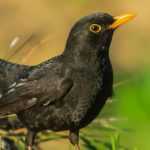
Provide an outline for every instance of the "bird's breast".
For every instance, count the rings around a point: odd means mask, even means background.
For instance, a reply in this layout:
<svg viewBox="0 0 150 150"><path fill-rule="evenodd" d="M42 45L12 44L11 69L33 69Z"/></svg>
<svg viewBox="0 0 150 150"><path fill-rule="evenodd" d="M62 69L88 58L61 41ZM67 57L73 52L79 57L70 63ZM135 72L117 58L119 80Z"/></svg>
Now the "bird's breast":
<svg viewBox="0 0 150 150"><path fill-rule="evenodd" d="M74 90L77 91L74 101L77 104L74 104L74 111L72 115L72 120L75 125L76 126L80 128L84 127L85 126L95 119L95 118L99 113L104 105L108 97L110 97L112 93L112 85L113 79L111 66L108 66L108 69L106 66L105 70L102 71L104 72L99 71L95 72L88 72L87 70L86 74L80 74L80 76L77 76L76 83L77 84Z"/></svg>

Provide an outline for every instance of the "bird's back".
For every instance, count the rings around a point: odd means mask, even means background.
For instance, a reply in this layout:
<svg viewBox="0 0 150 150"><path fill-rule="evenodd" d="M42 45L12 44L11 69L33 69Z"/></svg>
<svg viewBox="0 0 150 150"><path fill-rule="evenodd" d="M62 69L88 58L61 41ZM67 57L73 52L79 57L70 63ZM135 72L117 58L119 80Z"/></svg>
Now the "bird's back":
<svg viewBox="0 0 150 150"><path fill-rule="evenodd" d="M13 63L0 59L0 91L1 95L5 90L7 90L10 85L14 83L14 82L20 78L24 78L27 74L30 67L25 65L21 65L19 64Z"/></svg>

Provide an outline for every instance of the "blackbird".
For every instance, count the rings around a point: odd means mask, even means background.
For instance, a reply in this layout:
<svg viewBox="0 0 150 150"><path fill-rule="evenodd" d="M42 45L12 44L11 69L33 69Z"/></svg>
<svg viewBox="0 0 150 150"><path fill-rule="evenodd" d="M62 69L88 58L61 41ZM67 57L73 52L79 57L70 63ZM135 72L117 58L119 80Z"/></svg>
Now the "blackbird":
<svg viewBox="0 0 150 150"><path fill-rule="evenodd" d="M70 131L69 138L71 143L79 148L79 130L89 124L97 116L104 105L108 97L112 96L113 75L112 66L109 57L109 50L114 30L126 22L132 19L135 15L130 14L114 17L106 13L95 13L81 18L72 28L67 41L64 52L60 55L34 66L30 66L15 64L2 60L0 60L0 115L16 114L28 130L27 138L27 148L31 150L37 132L49 129L53 131L59 131L68 130Z"/></svg>

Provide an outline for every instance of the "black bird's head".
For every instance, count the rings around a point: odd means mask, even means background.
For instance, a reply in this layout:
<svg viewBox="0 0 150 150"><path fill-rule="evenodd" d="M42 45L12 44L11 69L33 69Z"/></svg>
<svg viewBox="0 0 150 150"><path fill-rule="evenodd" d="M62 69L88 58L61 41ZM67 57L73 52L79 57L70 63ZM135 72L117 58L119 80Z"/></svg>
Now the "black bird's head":
<svg viewBox="0 0 150 150"><path fill-rule="evenodd" d="M104 53L107 54L108 54L108 52L112 37L114 30L118 28L121 25L130 20L135 16L130 14L114 17L106 13L95 13L88 16L86 16L79 20L73 27L69 35L64 53L67 53L68 56L75 58L75 60L79 62L80 61L94 59L94 57L98 56Z"/></svg>

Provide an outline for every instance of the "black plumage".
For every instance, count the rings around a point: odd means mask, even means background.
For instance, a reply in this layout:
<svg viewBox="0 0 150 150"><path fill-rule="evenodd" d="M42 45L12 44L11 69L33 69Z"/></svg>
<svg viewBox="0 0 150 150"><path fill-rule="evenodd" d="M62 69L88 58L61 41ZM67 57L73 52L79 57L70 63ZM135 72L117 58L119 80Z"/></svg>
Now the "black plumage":
<svg viewBox="0 0 150 150"><path fill-rule="evenodd" d="M69 138L72 144L78 145L79 130L89 124L98 114L105 103L108 97L112 96L113 72L109 57L109 49L114 29L117 28L109 27L117 21L111 15L103 13L96 13L85 17L78 21L73 27L69 35L64 52L62 54L35 66L29 66L14 64L1 60L0 61L0 93L1 97L0 102L0 114L3 115L15 113L17 114L19 118L27 128L29 130L27 138L27 143L29 147L32 146L36 133L43 130L48 129L55 131L69 130L70 132Z"/></svg>

